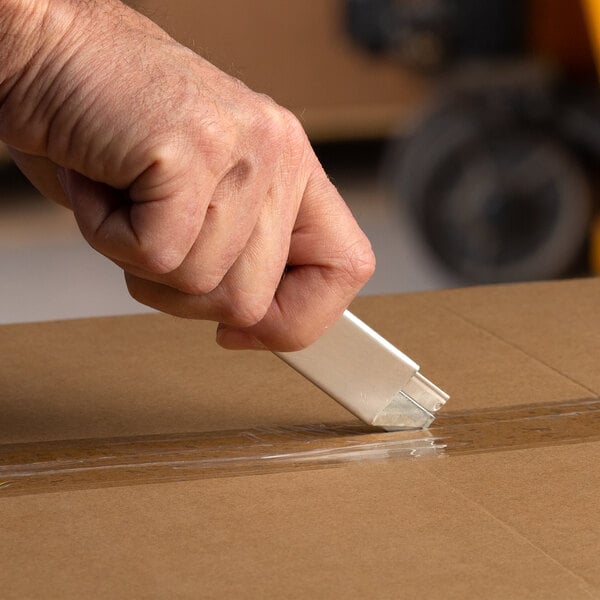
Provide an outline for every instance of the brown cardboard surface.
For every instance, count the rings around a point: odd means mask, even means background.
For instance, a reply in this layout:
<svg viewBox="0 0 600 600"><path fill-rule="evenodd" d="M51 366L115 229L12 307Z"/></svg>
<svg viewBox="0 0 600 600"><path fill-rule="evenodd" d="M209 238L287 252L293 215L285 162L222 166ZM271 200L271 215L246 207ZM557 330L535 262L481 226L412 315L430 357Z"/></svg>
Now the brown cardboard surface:
<svg viewBox="0 0 600 600"><path fill-rule="evenodd" d="M493 335L508 342L596 394L600 393L600 370L597 365L600 354L600 336L596 325L600 303L600 285L596 278L577 282L577 292L563 282L548 283L536 286L495 286L466 290L456 290L439 294L438 299L442 305ZM548 343L549 329L552 333L552 342Z"/></svg>
<svg viewBox="0 0 600 600"><path fill-rule="evenodd" d="M453 395L431 432L373 435L334 403L269 354L222 352L212 342L213 326L155 315L0 327L3 368L0 373L0 474L9 454L25 471L44 464L45 453L53 448L86 464L81 448L100 449L94 459L110 461L117 448L140 451L152 436L163 436L170 452L190 451L190 439L201 444L203 456L219 449L210 441L269 434L236 449L261 456L262 464L293 447L297 457L275 470L221 471L209 477L194 469L177 481L152 477L159 469L148 463L137 479L108 481L92 473L82 486L70 487L69 473L53 473L50 485L18 489L6 476L0 482L1 523L0 584L1 598L334 598L416 598L600 598L600 517L596 516L600 483L600 441L598 385L600 280L506 286L362 299L355 303L354 311L420 363L425 374ZM374 439L380 452L355 453L317 464L303 465L297 460L303 444L327 452L333 441L369 449ZM327 423L319 439L285 437L294 427ZM434 452L399 453L394 448L429 437ZM191 468L199 456L190 454L185 465Z"/></svg>

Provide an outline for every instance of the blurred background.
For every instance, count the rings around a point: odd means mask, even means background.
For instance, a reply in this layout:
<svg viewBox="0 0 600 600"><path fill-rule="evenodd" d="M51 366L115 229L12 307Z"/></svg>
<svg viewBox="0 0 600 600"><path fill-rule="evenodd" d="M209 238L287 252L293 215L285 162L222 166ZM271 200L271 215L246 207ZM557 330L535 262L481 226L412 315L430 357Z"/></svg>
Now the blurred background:
<svg viewBox="0 0 600 600"><path fill-rule="evenodd" d="M371 240L378 259L378 271L362 293L390 293L479 284L593 275L600 272L600 230L597 176L600 153L600 105L592 47L595 0L360 0L252 1L137 0L130 3L213 63L294 111L304 125L323 164ZM127 297L120 270L85 246L69 212L41 199L18 172L0 147L0 323L128 313L148 310Z"/></svg>

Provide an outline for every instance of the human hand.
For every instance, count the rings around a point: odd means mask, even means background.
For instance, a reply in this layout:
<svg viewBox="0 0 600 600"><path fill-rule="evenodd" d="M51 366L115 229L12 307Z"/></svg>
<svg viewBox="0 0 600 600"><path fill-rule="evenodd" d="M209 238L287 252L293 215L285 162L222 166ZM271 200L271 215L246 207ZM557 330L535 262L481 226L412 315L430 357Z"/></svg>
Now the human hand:
<svg viewBox="0 0 600 600"><path fill-rule="evenodd" d="M282 351L299 349L313 342L339 316L375 269L370 244L319 164L298 121L290 113L175 42L153 23L116 1L85 2L50 0L38 24L39 44L23 68L0 84L0 137L12 147L15 161L44 195L72 208L79 227L89 244L124 269L130 294L145 304L178 316L219 321L217 341L227 348L267 348Z"/></svg>

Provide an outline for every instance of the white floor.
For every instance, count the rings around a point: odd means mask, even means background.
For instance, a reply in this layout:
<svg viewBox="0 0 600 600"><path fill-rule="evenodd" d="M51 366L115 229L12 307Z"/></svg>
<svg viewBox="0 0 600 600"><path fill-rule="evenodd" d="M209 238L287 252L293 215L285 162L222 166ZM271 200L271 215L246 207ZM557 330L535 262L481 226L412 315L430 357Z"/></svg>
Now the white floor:
<svg viewBox="0 0 600 600"><path fill-rule="evenodd" d="M120 270L88 247L81 237L69 212L27 192L14 198L7 198L0 184L0 219L0 323L22 322L136 313L150 310L128 297ZM436 268L419 248L407 226L403 224L380 183L376 170L370 168L354 170L346 165L333 178L372 243L378 260L378 269L362 292L366 294L394 293L452 286L456 283Z"/></svg>

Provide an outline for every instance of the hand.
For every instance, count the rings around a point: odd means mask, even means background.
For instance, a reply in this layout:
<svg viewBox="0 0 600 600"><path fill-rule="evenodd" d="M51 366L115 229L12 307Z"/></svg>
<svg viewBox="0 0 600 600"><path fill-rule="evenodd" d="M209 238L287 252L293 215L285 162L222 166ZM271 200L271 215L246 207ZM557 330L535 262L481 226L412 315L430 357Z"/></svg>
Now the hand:
<svg viewBox="0 0 600 600"><path fill-rule="evenodd" d="M10 145L18 165L45 195L71 208L84 237L90 245L124 269L130 294L145 304L177 316L219 321L217 341L227 348L268 348L282 351L299 349L313 342L337 318L374 271L374 259L370 245L319 164L297 119L270 99L251 90L179 44L147 19L116 1L84 2L50 0L41 22L40 45L18 75L0 85L0 137Z"/></svg>

